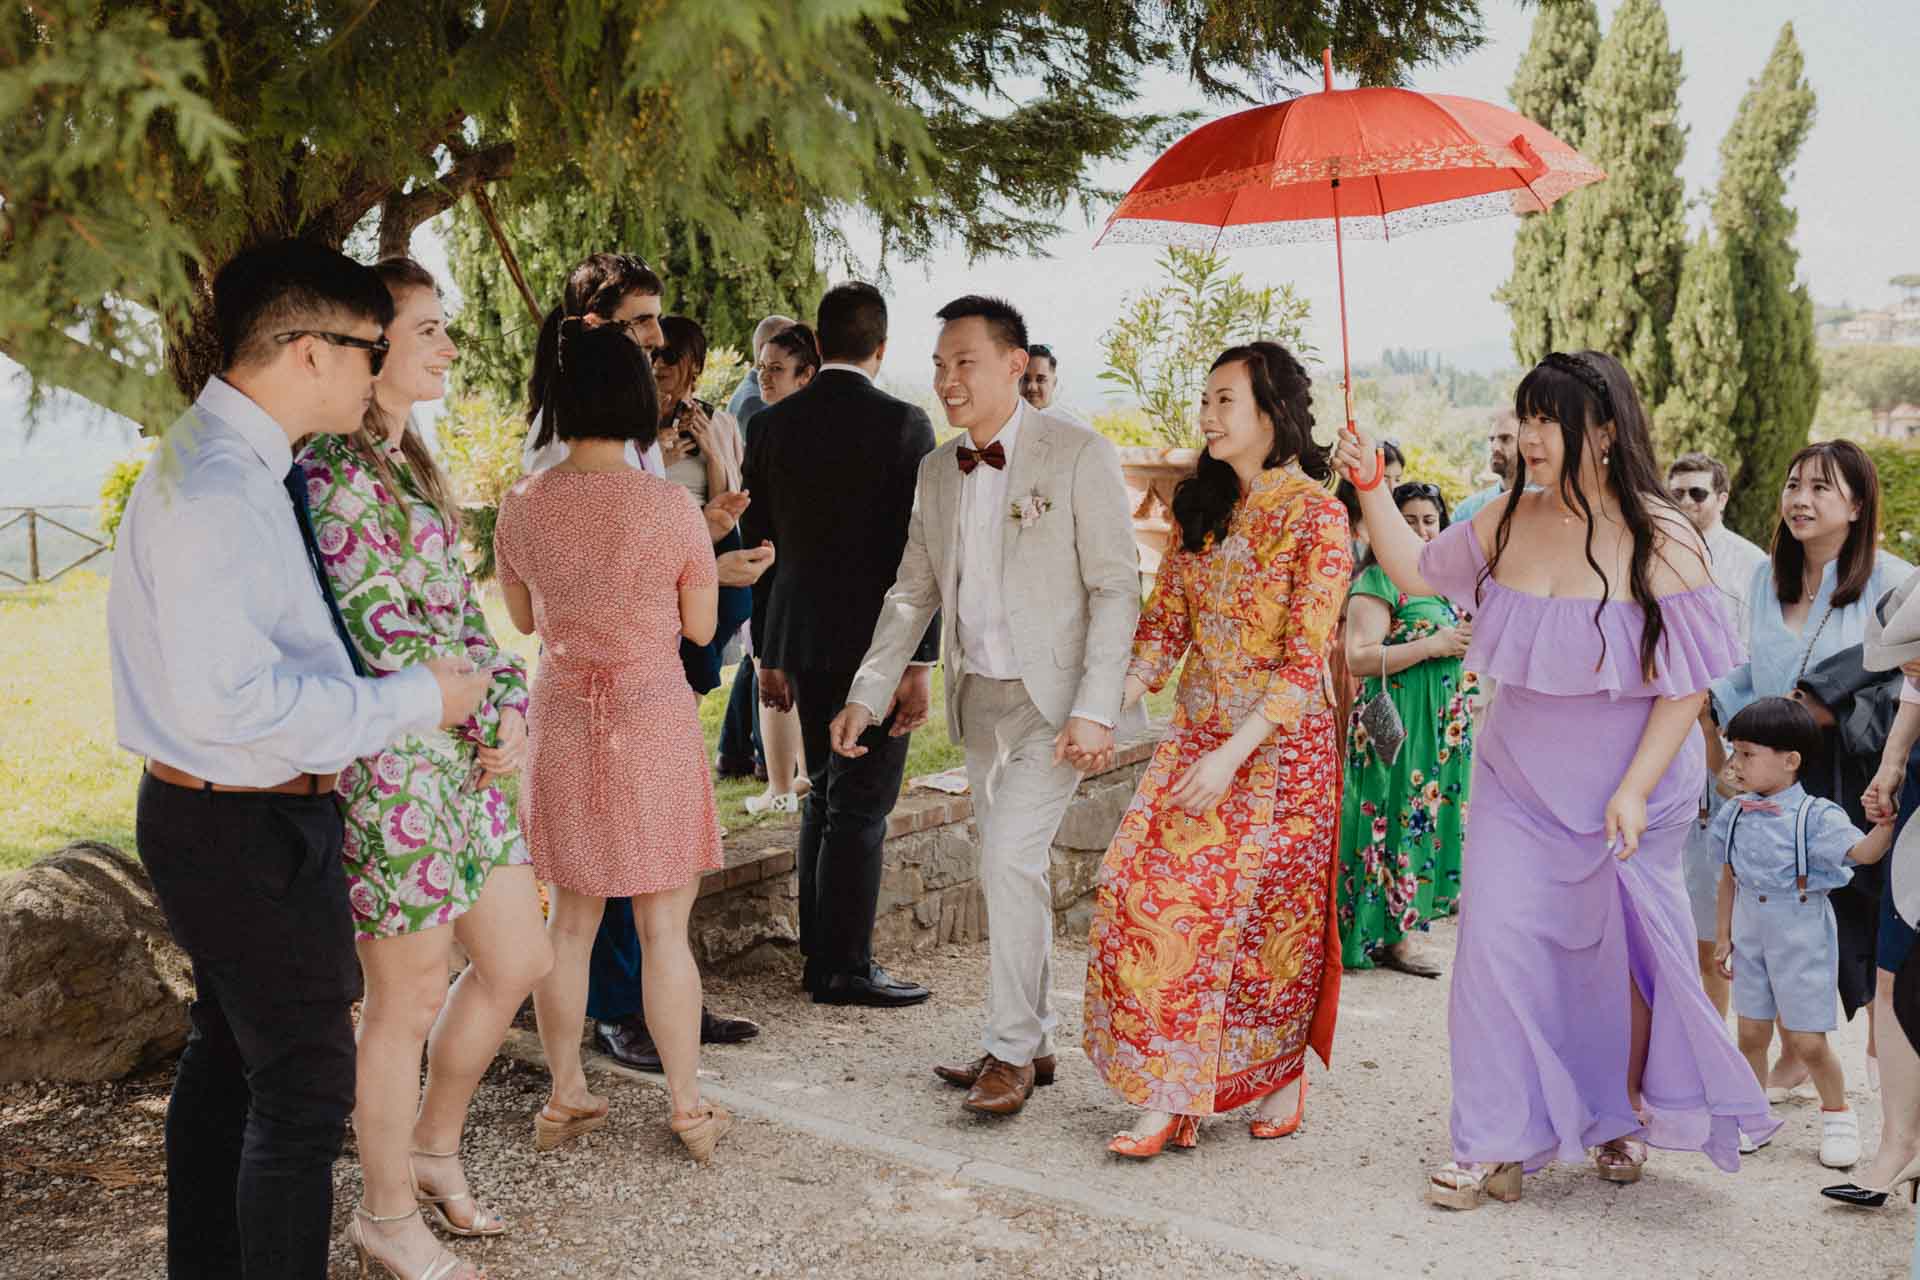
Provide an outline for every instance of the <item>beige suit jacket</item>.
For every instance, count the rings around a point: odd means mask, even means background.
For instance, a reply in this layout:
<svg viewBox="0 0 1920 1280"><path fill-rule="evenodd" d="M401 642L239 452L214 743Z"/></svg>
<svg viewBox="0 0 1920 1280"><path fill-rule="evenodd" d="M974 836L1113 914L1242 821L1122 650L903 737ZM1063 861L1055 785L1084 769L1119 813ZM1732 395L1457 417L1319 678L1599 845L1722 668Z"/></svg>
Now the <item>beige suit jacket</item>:
<svg viewBox="0 0 1920 1280"><path fill-rule="evenodd" d="M1008 514L1000 567L1004 599L1022 683L1035 707L1057 729L1076 713L1117 724L1139 605L1138 555L1117 450L1106 438L1067 419L1022 403L1020 433L1008 467ZM941 610L949 734L955 742L963 741L956 694L966 666L957 631L961 478L955 454L966 437L960 434L928 454L920 464L907 544L848 699L882 715L934 611ZM1017 520L1010 508L1033 497L1047 509L1032 521Z"/></svg>

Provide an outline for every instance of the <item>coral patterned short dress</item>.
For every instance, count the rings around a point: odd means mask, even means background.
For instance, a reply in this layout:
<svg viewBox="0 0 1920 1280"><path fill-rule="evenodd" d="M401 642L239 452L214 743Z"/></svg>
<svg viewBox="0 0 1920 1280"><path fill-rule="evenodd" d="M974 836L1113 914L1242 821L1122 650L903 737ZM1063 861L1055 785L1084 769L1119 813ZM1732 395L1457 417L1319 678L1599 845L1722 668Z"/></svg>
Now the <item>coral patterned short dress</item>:
<svg viewBox="0 0 1920 1280"><path fill-rule="evenodd" d="M494 538L502 583L524 583L530 590L535 621L545 649L532 688L529 747L520 813L538 877L583 895L617 897L675 889L722 864L721 836L695 697L679 657L681 587L716 584L716 560L702 514L681 486L634 469L585 473L562 467L543 471L516 484L502 502Z"/></svg>

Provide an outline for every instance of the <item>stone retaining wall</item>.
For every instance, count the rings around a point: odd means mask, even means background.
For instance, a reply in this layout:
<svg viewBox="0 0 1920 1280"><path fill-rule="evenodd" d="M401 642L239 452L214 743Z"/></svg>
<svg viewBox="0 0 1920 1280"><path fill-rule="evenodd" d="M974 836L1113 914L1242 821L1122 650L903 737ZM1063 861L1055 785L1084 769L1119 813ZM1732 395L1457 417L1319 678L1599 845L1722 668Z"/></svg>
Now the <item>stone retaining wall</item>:
<svg viewBox="0 0 1920 1280"><path fill-rule="evenodd" d="M979 851L971 798L914 790L902 798L890 818L874 940L875 951L890 956L942 943L975 941L987 935L985 906L977 878ZM797 882L794 852L798 834L797 818L762 824L727 838L724 869L707 875L690 923L695 953L703 965L720 966L747 960L763 948L798 942ZM1087 930L1098 868L1160 734L1157 725L1149 736L1121 745L1109 770L1083 779L1052 846L1051 890L1058 927L1073 933Z"/></svg>

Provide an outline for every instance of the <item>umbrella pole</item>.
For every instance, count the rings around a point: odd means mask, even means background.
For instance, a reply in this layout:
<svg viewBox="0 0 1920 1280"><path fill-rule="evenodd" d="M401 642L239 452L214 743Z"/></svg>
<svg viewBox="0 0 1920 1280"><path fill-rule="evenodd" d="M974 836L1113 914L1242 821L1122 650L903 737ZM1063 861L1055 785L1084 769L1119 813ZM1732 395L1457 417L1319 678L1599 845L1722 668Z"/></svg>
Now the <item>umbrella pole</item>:
<svg viewBox="0 0 1920 1280"><path fill-rule="evenodd" d="M1354 419L1353 392L1351 385L1350 350L1345 292L1343 239L1338 205L1340 181L1336 176L1331 183L1333 198L1333 217L1335 233L1337 274L1342 348L1344 405L1347 432L1358 435Z"/></svg>

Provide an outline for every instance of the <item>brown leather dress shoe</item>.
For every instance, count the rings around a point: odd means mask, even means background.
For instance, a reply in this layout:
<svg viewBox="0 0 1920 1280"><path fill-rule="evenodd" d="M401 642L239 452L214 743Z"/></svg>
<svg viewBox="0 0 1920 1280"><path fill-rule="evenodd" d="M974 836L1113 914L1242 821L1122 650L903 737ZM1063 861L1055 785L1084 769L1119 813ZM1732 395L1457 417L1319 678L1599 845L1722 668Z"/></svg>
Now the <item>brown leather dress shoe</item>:
<svg viewBox="0 0 1920 1280"><path fill-rule="evenodd" d="M933 1070L937 1077L950 1084L964 1088L972 1088L988 1060L986 1055L969 1062L934 1065ZM1045 1087L1054 1084L1056 1068L1056 1059L1052 1054L1033 1058L1032 1064L1035 1075L1034 1083L1038 1087Z"/></svg>
<svg viewBox="0 0 1920 1280"><path fill-rule="evenodd" d="M965 1109L985 1114L1006 1116L1019 1113L1034 1090L1036 1073L1033 1063L1017 1067L988 1054L984 1060L984 1065L962 1104Z"/></svg>

